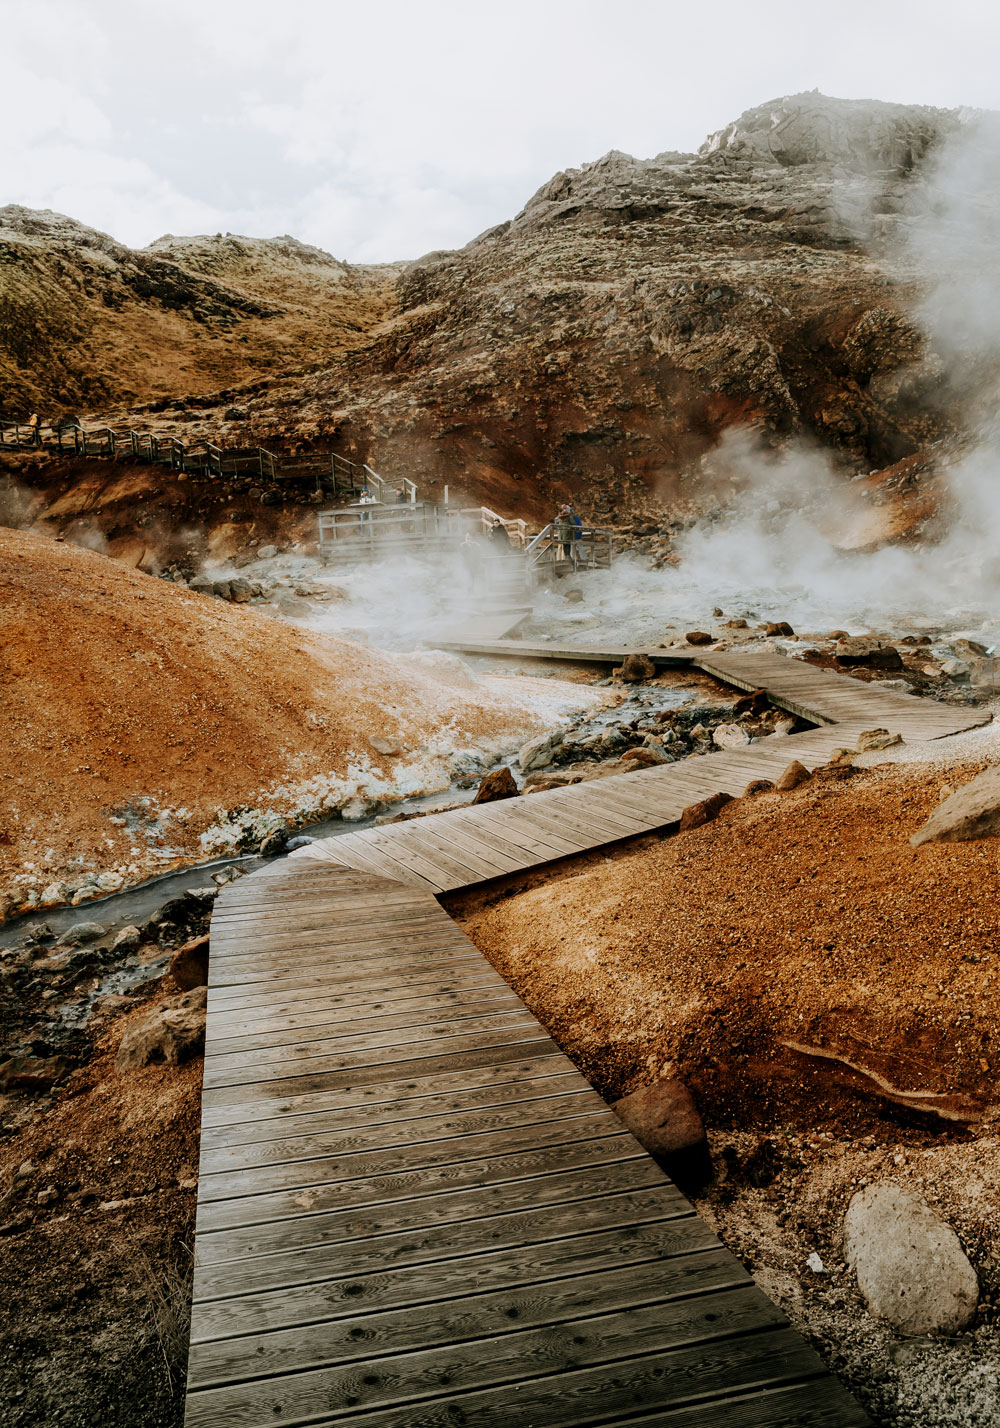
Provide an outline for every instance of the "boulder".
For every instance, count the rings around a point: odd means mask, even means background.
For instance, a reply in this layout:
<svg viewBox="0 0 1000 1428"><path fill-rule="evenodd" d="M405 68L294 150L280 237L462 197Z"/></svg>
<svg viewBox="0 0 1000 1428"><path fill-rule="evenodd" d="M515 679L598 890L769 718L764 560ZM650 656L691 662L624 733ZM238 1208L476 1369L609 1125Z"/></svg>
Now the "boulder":
<svg viewBox="0 0 1000 1428"><path fill-rule="evenodd" d="M923 825L909 840L915 846L934 841L968 841L1000 835L1000 767L988 769L948 797L933 810Z"/></svg>
<svg viewBox="0 0 1000 1428"><path fill-rule="evenodd" d="M767 637L791 637L795 634L793 628L785 621L771 622L766 625L765 633Z"/></svg>
<svg viewBox="0 0 1000 1428"><path fill-rule="evenodd" d="M654 744L631 748L621 755L620 761L624 764L630 763L634 765L649 766L661 765L672 761L665 752Z"/></svg>
<svg viewBox="0 0 1000 1428"><path fill-rule="evenodd" d="M205 934L190 940L175 951L170 960L168 972L178 986L185 991L208 984L209 949L209 936Z"/></svg>
<svg viewBox="0 0 1000 1428"><path fill-rule="evenodd" d="M46 1091L64 1078L70 1069L70 1064L62 1055L38 1056L23 1054L17 1054L0 1063L0 1091L20 1090L31 1091Z"/></svg>
<svg viewBox="0 0 1000 1428"><path fill-rule="evenodd" d="M960 679L968 676L970 670L970 666L962 660L956 657L952 657L943 661L941 665L941 672L949 678Z"/></svg>
<svg viewBox="0 0 1000 1428"><path fill-rule="evenodd" d="M701 1188L711 1177L711 1164L704 1126L689 1090L679 1079L664 1076L613 1103L612 1109L644 1148L681 1189L691 1191Z"/></svg>
<svg viewBox="0 0 1000 1428"><path fill-rule="evenodd" d="M719 725L713 730L712 739L717 746L723 748L734 748L743 747L751 743L750 735L744 727L736 723L725 723Z"/></svg>
<svg viewBox="0 0 1000 1428"><path fill-rule="evenodd" d="M679 827L682 832L695 828L714 820L724 806L733 800L731 795L719 791L706 799L685 808L682 812Z"/></svg>
<svg viewBox="0 0 1000 1428"><path fill-rule="evenodd" d="M909 1334L956 1333L965 1328L976 1314L979 1292L978 1278L953 1229L936 1215L921 1197L892 1182L867 1186L852 1197L844 1222L844 1256L857 1276L859 1288L871 1312Z"/></svg>
<svg viewBox="0 0 1000 1428"><path fill-rule="evenodd" d="M207 987L199 986L178 996L167 998L152 1011L129 1025L121 1041L116 1059L116 1070L121 1073L156 1062L177 1065L198 1055L204 1047L207 994Z"/></svg>
<svg viewBox="0 0 1000 1428"><path fill-rule="evenodd" d="M655 677L656 669L652 660L643 653L631 653L626 656L621 667L616 672L622 681L630 683L641 682Z"/></svg>
<svg viewBox="0 0 1000 1428"><path fill-rule="evenodd" d="M481 782L472 804L478 804L501 800L518 796L519 791L518 786L510 769L505 767L490 772Z"/></svg>
<svg viewBox="0 0 1000 1428"><path fill-rule="evenodd" d="M262 560L271 559L277 556L278 552L277 546L268 544L259 548L257 552L257 558Z"/></svg>
<svg viewBox="0 0 1000 1428"><path fill-rule="evenodd" d="M775 786L777 790L784 792L794 789L810 779L811 775L802 763L796 760L789 764L776 782Z"/></svg>
<svg viewBox="0 0 1000 1428"><path fill-rule="evenodd" d="M902 736L883 728L860 732L857 741L855 751L859 753L882 750L903 743Z"/></svg>
<svg viewBox="0 0 1000 1428"><path fill-rule="evenodd" d="M541 735L525 743L519 751L518 762L521 771L525 772L544 767L553 761L554 753L563 743L563 734L557 732L545 735Z"/></svg>
<svg viewBox="0 0 1000 1428"><path fill-rule="evenodd" d="M127 951L137 948L142 943L142 932L136 925L125 925L115 936L111 945L112 952Z"/></svg>
<svg viewBox="0 0 1000 1428"><path fill-rule="evenodd" d="M836 663L842 667L857 667L861 666L885 670L895 670L903 668L903 662L896 647L865 637L847 637L838 641L835 653Z"/></svg>
<svg viewBox="0 0 1000 1428"><path fill-rule="evenodd" d="M253 590L249 581L240 577L229 581L229 600L235 603L247 603L253 596Z"/></svg>
<svg viewBox="0 0 1000 1428"><path fill-rule="evenodd" d="M960 638L955 641L955 649L958 654L967 658L980 658L989 654L989 649L980 642L965 638Z"/></svg>
<svg viewBox="0 0 1000 1428"><path fill-rule="evenodd" d="M697 646L702 646L710 644L714 642L714 637L709 633L702 631L692 631L685 634L685 639L689 644Z"/></svg>
<svg viewBox="0 0 1000 1428"><path fill-rule="evenodd" d="M57 946L64 947L72 947L96 940L104 936L106 931L104 926L96 922L88 922L84 921L73 925L60 936L57 941Z"/></svg>
<svg viewBox="0 0 1000 1428"><path fill-rule="evenodd" d="M761 793L774 791L775 785L772 781L765 778L751 780L745 788L743 796L748 797Z"/></svg>

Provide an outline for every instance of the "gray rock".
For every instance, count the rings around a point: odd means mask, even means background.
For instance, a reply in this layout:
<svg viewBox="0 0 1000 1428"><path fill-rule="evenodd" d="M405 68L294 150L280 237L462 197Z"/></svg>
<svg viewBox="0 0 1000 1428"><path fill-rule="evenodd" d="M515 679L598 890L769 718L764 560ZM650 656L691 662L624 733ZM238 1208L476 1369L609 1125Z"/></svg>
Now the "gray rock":
<svg viewBox="0 0 1000 1428"><path fill-rule="evenodd" d="M912 846L934 841L968 841L1000 835L1000 768L992 768L985 771L953 794L935 808L921 828L909 839Z"/></svg>
<svg viewBox="0 0 1000 1428"><path fill-rule="evenodd" d="M229 599L235 603L246 603L253 597L254 591L249 581L241 577L229 581Z"/></svg>
<svg viewBox="0 0 1000 1428"><path fill-rule="evenodd" d="M262 856L275 856L285 851L288 845L288 837L287 830L283 828L278 828L266 835L259 847L259 851Z"/></svg>
<svg viewBox="0 0 1000 1428"><path fill-rule="evenodd" d="M952 1228L935 1215L922 1198L891 1182L867 1187L853 1196L844 1221L844 1250L846 1260L857 1275L859 1288L871 1312L909 1334L956 1333L966 1327L976 1313L979 1291L977 1276Z"/></svg>
<svg viewBox="0 0 1000 1428"><path fill-rule="evenodd" d="M518 764L521 771L525 772L544 767L552 761L555 752L563 743L563 735L557 732L546 735L541 735L529 741L521 747L518 757Z"/></svg>
<svg viewBox="0 0 1000 1428"><path fill-rule="evenodd" d="M111 947L112 951L128 950L139 946L142 939L141 929L134 925L127 925L120 930L114 938Z"/></svg>
<svg viewBox="0 0 1000 1428"><path fill-rule="evenodd" d="M156 1062L177 1065L199 1054L204 1047L207 995L207 987L200 986L181 995L168 998L150 1013L129 1025L120 1044L116 1059L116 1071L124 1072Z"/></svg>
<svg viewBox="0 0 1000 1428"><path fill-rule="evenodd" d="M85 921L73 925L58 938L57 945L63 947L72 947L97 940L105 935L106 927L96 922L89 922Z"/></svg>
<svg viewBox="0 0 1000 1428"><path fill-rule="evenodd" d="M262 560L271 559L277 556L278 550L275 545L266 545L259 548L257 552L257 558Z"/></svg>
<svg viewBox="0 0 1000 1428"><path fill-rule="evenodd" d="M306 835L298 835L289 839L285 850L292 851L312 844L314 839Z"/></svg>
<svg viewBox="0 0 1000 1428"><path fill-rule="evenodd" d="M715 727L712 736L713 742L720 748L736 748L749 745L751 741L750 736L744 727L736 723L724 723Z"/></svg>

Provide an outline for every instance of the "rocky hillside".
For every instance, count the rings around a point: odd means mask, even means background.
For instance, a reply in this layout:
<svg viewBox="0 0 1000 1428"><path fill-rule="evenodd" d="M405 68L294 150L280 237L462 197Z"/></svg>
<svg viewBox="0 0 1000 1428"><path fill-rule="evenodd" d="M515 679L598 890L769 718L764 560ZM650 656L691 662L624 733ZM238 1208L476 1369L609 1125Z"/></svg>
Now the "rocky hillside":
<svg viewBox="0 0 1000 1428"><path fill-rule="evenodd" d="M35 409L47 415L142 401L187 398L332 358L355 344L387 313L396 269L353 268L291 238L261 240L219 235L196 238L162 238L145 250L132 251L106 235L57 214L10 206L0 209L0 413L18 418Z"/></svg>
<svg viewBox="0 0 1000 1428"><path fill-rule="evenodd" d="M953 392L942 401L943 367L911 316L920 297L919 273L907 256L907 235L927 202L927 159L964 121L956 111L827 98L814 92L763 104L710 137L697 154L665 152L645 161L619 152L555 175L516 216L454 252L436 252L394 270L353 270L291 240L164 239L135 254L66 220L9 209L2 241L20 286L6 292L0 331L0 371L20 403L108 399L108 418L241 444L315 443L414 477L429 496L446 485L512 512L547 518L556 497L572 492L591 515L626 520L661 502L680 514L711 498L718 475L709 458L728 428L747 428L769 447L797 438L828 451L847 474L921 465L961 423ZM126 391L175 395L137 410Z"/></svg>
<svg viewBox="0 0 1000 1428"><path fill-rule="evenodd" d="M431 486L446 481L518 509L544 508L565 488L589 497L594 509L621 512L653 490L675 501L704 488L703 458L731 425L748 426L770 444L796 434L831 450L849 471L874 471L911 456L950 430L933 399L941 372L908 315L916 290L898 243L920 191L922 160L960 122L952 112L830 100L811 93L762 106L710 138L697 155L666 153L645 161L618 152L554 176L515 217L455 252L433 254L408 266L397 283L398 313L369 344L308 377L276 382L249 400L247 429L269 441L294 428L337 439L384 469L404 468Z"/></svg>

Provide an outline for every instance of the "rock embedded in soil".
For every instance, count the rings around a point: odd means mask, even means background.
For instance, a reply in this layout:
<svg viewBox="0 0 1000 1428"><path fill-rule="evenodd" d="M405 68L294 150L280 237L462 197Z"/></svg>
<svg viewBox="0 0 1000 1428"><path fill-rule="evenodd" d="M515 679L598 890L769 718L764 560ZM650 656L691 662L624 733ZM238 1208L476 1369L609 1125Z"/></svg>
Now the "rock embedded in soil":
<svg viewBox="0 0 1000 1428"><path fill-rule="evenodd" d="M678 1078L664 1077L639 1088L612 1104L612 1109L643 1147L682 1190L690 1191L701 1188L711 1178L712 1168L704 1125L688 1088Z"/></svg>
<svg viewBox="0 0 1000 1428"><path fill-rule="evenodd" d="M207 985L208 979L209 951L210 937L206 934L190 940L180 947L171 957L168 969L169 974L178 986L185 991Z"/></svg>
<svg viewBox="0 0 1000 1428"><path fill-rule="evenodd" d="M697 646L702 646L710 644L714 642L714 637L707 632L701 631L692 631L685 634L685 639L689 644Z"/></svg>
<svg viewBox="0 0 1000 1428"><path fill-rule="evenodd" d="M655 677L656 669L652 660L643 653L632 653L626 656L621 667L614 672L624 683L638 683Z"/></svg>
<svg viewBox="0 0 1000 1428"><path fill-rule="evenodd" d="M149 1013L131 1024L123 1036L116 1058L116 1071L122 1073L157 1062L178 1065L199 1054L204 1046L207 996L207 987L197 987L181 995L168 998Z"/></svg>
<svg viewBox="0 0 1000 1428"><path fill-rule="evenodd" d="M794 631L790 624L784 621L779 621L766 624L765 635L768 637L794 637Z"/></svg>
<svg viewBox="0 0 1000 1428"><path fill-rule="evenodd" d="M121 928L112 941L111 948L112 952L125 951L137 948L142 940L142 932L136 925L127 925Z"/></svg>
<svg viewBox="0 0 1000 1428"><path fill-rule="evenodd" d="M948 797L933 810L923 825L908 841L915 847L928 842L955 842L977 840L1000 835L1000 768L990 768Z"/></svg>
<svg viewBox="0 0 1000 1428"><path fill-rule="evenodd" d="M788 765L775 784L776 789L783 792L791 790L808 781L811 777L810 771L800 762L796 760Z"/></svg>
<svg viewBox="0 0 1000 1428"><path fill-rule="evenodd" d="M369 735L369 743L375 751L385 756L399 756L402 751L398 741L378 735Z"/></svg>
<svg viewBox="0 0 1000 1428"><path fill-rule="evenodd" d="M774 782L765 778L751 780L744 790L743 797L749 797L764 792L770 792L775 790L775 786Z"/></svg>
<svg viewBox="0 0 1000 1428"><path fill-rule="evenodd" d="M518 796L519 792L518 786L509 768L503 767L488 774L482 781L472 802L476 804L491 802Z"/></svg>
<svg viewBox="0 0 1000 1428"><path fill-rule="evenodd" d="M652 766L664 764L672 761L668 755L660 748L655 745L651 745L634 748L627 751L621 755L620 762L625 765L630 764L644 766Z"/></svg>
<svg viewBox="0 0 1000 1428"><path fill-rule="evenodd" d="M892 1182L868 1186L853 1196L844 1221L844 1251L847 1262L855 1272L862 1295L871 1312L908 1334L958 1333L968 1325L976 1313L979 1293L978 1278L953 1229L938 1217L921 1197Z"/></svg>
<svg viewBox="0 0 1000 1428"><path fill-rule="evenodd" d="M718 792L705 799L687 807L682 811L679 828L681 832L696 828L714 820L722 809L729 803L733 801L732 796L723 792Z"/></svg>
<svg viewBox="0 0 1000 1428"><path fill-rule="evenodd" d="M79 922L68 929L58 938L57 945L61 947L73 947L97 940L105 935L107 929L102 925L95 922Z"/></svg>
<svg viewBox="0 0 1000 1428"><path fill-rule="evenodd" d="M523 773L542 768L552 762L556 751L563 742L563 734L556 732L539 736L525 743L521 748L518 755L518 764Z"/></svg>
<svg viewBox="0 0 1000 1428"><path fill-rule="evenodd" d="M261 842L258 850L261 855L269 857L278 855L284 852L288 845L289 839L287 830L283 828L278 828L269 833Z"/></svg>
<svg viewBox="0 0 1000 1428"><path fill-rule="evenodd" d="M857 741L855 751L859 753L886 749L903 743L902 736L883 728L860 732Z"/></svg>

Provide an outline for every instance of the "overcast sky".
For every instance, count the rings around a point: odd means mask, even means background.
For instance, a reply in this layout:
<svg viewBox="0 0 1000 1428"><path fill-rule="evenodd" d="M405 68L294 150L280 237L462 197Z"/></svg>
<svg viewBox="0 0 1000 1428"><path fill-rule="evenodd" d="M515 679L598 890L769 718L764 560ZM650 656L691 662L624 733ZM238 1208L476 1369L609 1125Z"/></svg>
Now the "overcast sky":
<svg viewBox="0 0 1000 1428"><path fill-rule="evenodd" d="M227 231L265 237L286 232L352 261L384 261L462 245L485 228L514 214L551 174L618 148L645 158L666 149L691 149L746 109L780 95L817 87L828 94L940 105L1000 108L1000 13L986 0L843 0L835 8L788 0L604 0L349 0L0 0L0 200L63 212L139 247L162 235Z"/></svg>

